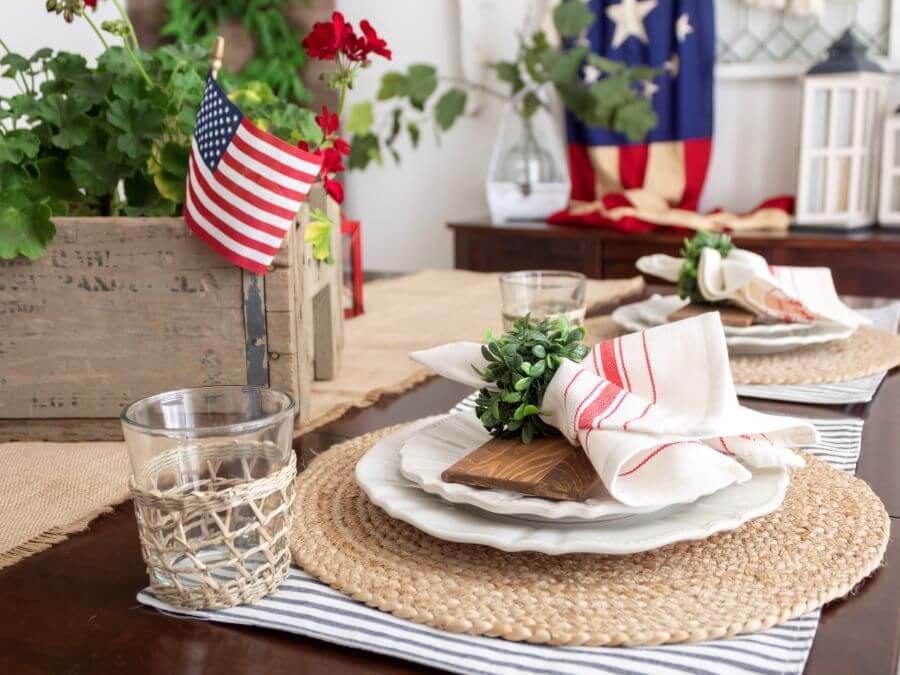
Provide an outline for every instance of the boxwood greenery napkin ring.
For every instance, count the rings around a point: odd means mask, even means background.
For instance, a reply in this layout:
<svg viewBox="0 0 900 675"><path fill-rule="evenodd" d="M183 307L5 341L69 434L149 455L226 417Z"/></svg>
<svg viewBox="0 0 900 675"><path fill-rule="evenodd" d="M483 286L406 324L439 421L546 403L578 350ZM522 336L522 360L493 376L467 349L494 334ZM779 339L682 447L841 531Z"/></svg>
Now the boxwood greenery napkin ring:
<svg viewBox="0 0 900 675"><path fill-rule="evenodd" d="M486 345L482 346L482 354L488 363L483 371L473 365L474 369L483 380L496 388L481 388L476 403L476 412L483 425L494 437L507 438L520 437L523 443L529 443L536 436L548 436L560 433L540 418L542 400L547 386L564 357L579 363L590 351L582 342L586 332L583 327L572 327L565 316L536 322L525 316L515 321L512 328L498 337L489 332Z"/></svg>

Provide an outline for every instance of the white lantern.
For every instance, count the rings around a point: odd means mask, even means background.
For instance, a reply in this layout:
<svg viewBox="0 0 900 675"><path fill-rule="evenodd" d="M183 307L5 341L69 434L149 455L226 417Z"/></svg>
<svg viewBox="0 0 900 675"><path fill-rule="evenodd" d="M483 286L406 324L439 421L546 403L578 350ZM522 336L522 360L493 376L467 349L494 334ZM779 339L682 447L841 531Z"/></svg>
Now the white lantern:
<svg viewBox="0 0 900 675"><path fill-rule="evenodd" d="M879 224L889 226L900 226L900 108L887 117L884 128L884 139L882 159L881 185L879 203Z"/></svg>
<svg viewBox="0 0 900 675"><path fill-rule="evenodd" d="M801 145L795 223L802 226L849 228L861 227L873 224L876 218L880 134L890 79L878 65L866 59L862 45L848 29L828 50L828 59L810 68L804 80Z"/></svg>

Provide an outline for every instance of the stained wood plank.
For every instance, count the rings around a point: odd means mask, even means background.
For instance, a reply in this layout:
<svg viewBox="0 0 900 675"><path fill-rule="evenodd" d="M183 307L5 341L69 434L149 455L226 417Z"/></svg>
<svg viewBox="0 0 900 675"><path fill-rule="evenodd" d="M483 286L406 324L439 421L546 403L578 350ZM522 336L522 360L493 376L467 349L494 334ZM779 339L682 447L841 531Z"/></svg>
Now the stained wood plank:
<svg viewBox="0 0 900 675"><path fill-rule="evenodd" d="M493 439L477 448L446 469L441 475L444 481L488 488L497 488L557 500L583 500L598 481L598 476L583 450L570 444L562 437L536 439L527 445L516 439Z"/></svg>

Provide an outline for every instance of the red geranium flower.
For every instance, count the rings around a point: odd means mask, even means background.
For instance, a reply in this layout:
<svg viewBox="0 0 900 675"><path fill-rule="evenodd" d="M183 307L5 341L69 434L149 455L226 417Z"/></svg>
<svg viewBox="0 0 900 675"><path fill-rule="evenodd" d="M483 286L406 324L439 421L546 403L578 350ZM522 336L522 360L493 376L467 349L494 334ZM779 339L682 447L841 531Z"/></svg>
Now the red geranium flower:
<svg viewBox="0 0 900 675"><path fill-rule="evenodd" d="M337 114L330 112L326 105L323 105L321 113L315 117L315 121L322 130L326 138L337 131L339 127L340 121Z"/></svg>
<svg viewBox="0 0 900 675"><path fill-rule="evenodd" d="M323 60L334 60L340 52L350 61L359 62L366 61L369 54L374 53L389 59L392 53L386 47L386 42L379 37L368 21L363 20L360 25L363 35L357 35L352 25L348 23L340 12L333 12L331 22L317 22L302 43L310 57Z"/></svg>
<svg viewBox="0 0 900 675"><path fill-rule="evenodd" d="M332 197L338 204L342 204L344 199L343 185L337 181L326 177L324 180L324 186L326 193Z"/></svg>
<svg viewBox="0 0 900 675"><path fill-rule="evenodd" d="M85 7L89 7L96 10L97 6L98 0L84 0Z"/></svg>
<svg viewBox="0 0 900 675"><path fill-rule="evenodd" d="M365 36L367 53L374 53L390 60L392 56L391 52L387 47L386 41L378 36L375 30L367 20L363 20L360 24L360 28Z"/></svg>
<svg viewBox="0 0 900 675"><path fill-rule="evenodd" d="M311 57L324 60L334 59L339 50L345 29L345 22L343 16L338 12L333 12L332 22L316 22L311 31L301 43Z"/></svg>

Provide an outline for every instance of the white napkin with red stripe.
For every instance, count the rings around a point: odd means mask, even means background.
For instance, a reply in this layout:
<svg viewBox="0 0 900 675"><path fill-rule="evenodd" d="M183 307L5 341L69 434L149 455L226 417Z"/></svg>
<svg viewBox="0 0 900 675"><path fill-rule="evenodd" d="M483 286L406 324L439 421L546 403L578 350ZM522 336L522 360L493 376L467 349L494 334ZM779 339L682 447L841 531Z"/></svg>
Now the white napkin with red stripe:
<svg viewBox="0 0 900 675"><path fill-rule="evenodd" d="M838 298L829 267L811 267L770 266L763 257L750 251L735 248L724 258L714 248L706 248L701 251L697 279L701 294L711 302L728 300L768 321L776 322L805 323L825 320L849 327L868 324L869 320L850 309ZM640 257L636 264L638 270L676 283L684 259L661 254Z"/></svg>
<svg viewBox="0 0 900 675"><path fill-rule="evenodd" d="M817 434L811 424L793 418L764 414L739 405L733 385L724 336L718 313L712 312L687 320L671 323L597 344L579 365L565 358L544 392L541 417L561 431L569 441L584 448L610 495L626 505L656 507L688 502L749 479L753 467L802 466L804 461L789 448L816 442ZM410 357L441 375L479 388L486 386L471 367L486 367L479 343L459 342L413 353Z"/></svg>

